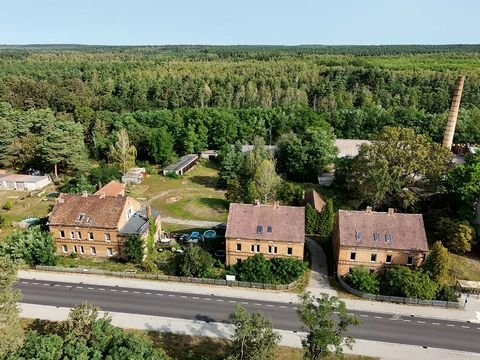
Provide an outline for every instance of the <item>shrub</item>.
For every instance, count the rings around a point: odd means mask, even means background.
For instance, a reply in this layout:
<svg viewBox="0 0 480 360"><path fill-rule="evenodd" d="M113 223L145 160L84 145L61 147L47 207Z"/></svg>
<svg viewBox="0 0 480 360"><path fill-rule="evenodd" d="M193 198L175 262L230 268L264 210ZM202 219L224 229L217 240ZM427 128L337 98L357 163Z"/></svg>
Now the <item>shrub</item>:
<svg viewBox="0 0 480 360"><path fill-rule="evenodd" d="M448 274L450 261L450 256L448 250L444 247L440 241L437 241L431 248L423 267L430 275L433 280L439 284L444 283Z"/></svg>
<svg viewBox="0 0 480 360"><path fill-rule="evenodd" d="M139 236L135 235L130 235L125 242L125 249L128 260L135 263L140 263L143 261L144 255L144 242Z"/></svg>
<svg viewBox="0 0 480 360"><path fill-rule="evenodd" d="M458 298L453 287L448 285L443 285L439 290L437 296L437 300L447 301L454 302L458 301Z"/></svg>
<svg viewBox="0 0 480 360"><path fill-rule="evenodd" d="M192 245L188 247L180 261L179 272L181 276L194 277L210 277L212 272L213 264L214 266L215 261L211 254L206 251L197 245Z"/></svg>
<svg viewBox="0 0 480 360"><path fill-rule="evenodd" d="M396 266L386 270L381 282L381 293L385 295L405 297L409 298L431 300L436 297L438 285L434 281L430 279L428 275L421 270L416 271L404 266Z"/></svg>
<svg viewBox="0 0 480 360"><path fill-rule="evenodd" d="M11 200L7 200L3 205L2 208L7 211L12 209L13 207L13 202Z"/></svg>
<svg viewBox="0 0 480 360"><path fill-rule="evenodd" d="M378 278L376 274L370 272L367 268L363 267L354 267L349 274L346 275L344 279L347 284L351 286L351 287L364 293L374 294L378 294L380 287L380 283Z"/></svg>
<svg viewBox="0 0 480 360"><path fill-rule="evenodd" d="M271 270L274 281L283 284L288 284L296 280L302 276L308 267L308 263L292 258L272 258L270 261L271 266Z"/></svg>
<svg viewBox="0 0 480 360"><path fill-rule="evenodd" d="M141 265L142 270L146 272L156 272L158 269L156 264L153 260L149 259L146 259Z"/></svg>
<svg viewBox="0 0 480 360"><path fill-rule="evenodd" d="M179 179L180 177L177 173L173 172L170 172L165 175L165 176L172 179Z"/></svg>

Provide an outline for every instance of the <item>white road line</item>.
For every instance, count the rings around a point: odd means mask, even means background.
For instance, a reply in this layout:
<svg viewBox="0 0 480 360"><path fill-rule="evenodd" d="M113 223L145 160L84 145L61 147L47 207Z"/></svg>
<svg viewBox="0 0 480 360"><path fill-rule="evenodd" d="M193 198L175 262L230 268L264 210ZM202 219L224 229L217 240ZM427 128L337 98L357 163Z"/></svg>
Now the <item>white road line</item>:
<svg viewBox="0 0 480 360"><path fill-rule="evenodd" d="M128 291L126 290L122 290L123 293L128 293Z"/></svg>
<svg viewBox="0 0 480 360"><path fill-rule="evenodd" d="M193 299L198 300L199 300L199 297L192 297Z"/></svg>
<svg viewBox="0 0 480 360"><path fill-rule="evenodd" d="M145 292L145 294L150 295L153 293L147 292Z"/></svg>
<svg viewBox="0 0 480 360"><path fill-rule="evenodd" d="M281 308L288 308L285 306L278 306Z"/></svg>
<svg viewBox="0 0 480 360"><path fill-rule="evenodd" d="M471 327L467 326L460 326L463 328L469 329Z"/></svg>
<svg viewBox="0 0 480 360"><path fill-rule="evenodd" d="M215 300L218 302L223 302L225 300L219 299Z"/></svg>
<svg viewBox="0 0 480 360"><path fill-rule="evenodd" d="M77 289L82 289L84 288L80 286L76 286Z"/></svg>
<svg viewBox="0 0 480 360"><path fill-rule="evenodd" d="M265 306L270 307L274 307L274 305L268 304Z"/></svg>
<svg viewBox="0 0 480 360"><path fill-rule="evenodd" d="M34 282L31 284L35 285L39 285L39 283L38 282Z"/></svg>
<svg viewBox="0 0 480 360"><path fill-rule="evenodd" d="M51 284L45 283L44 283L41 285L48 286Z"/></svg>
<svg viewBox="0 0 480 360"><path fill-rule="evenodd" d="M90 287L86 288L89 290L94 290L94 288ZM55 284L55 286L56 286L56 285Z"/></svg>
<svg viewBox="0 0 480 360"><path fill-rule="evenodd" d="M30 282L23 281L20 283L27 284Z"/></svg>
<svg viewBox="0 0 480 360"><path fill-rule="evenodd" d="M368 317L368 315L361 314L360 317Z"/></svg>
<svg viewBox="0 0 480 360"><path fill-rule="evenodd" d="M254 303L255 306L261 306L261 304L259 303Z"/></svg>
<svg viewBox="0 0 480 360"><path fill-rule="evenodd" d="M111 292L116 292L119 290L114 289L110 289Z"/></svg>
<svg viewBox="0 0 480 360"><path fill-rule="evenodd" d="M187 296L181 295L183 296L179 296L182 298L187 298Z"/></svg>
<svg viewBox="0 0 480 360"><path fill-rule="evenodd" d="M451 324L446 324L446 326L451 327L455 327L455 325Z"/></svg>
<svg viewBox="0 0 480 360"><path fill-rule="evenodd" d="M106 290L104 288L100 288L97 290L104 291Z"/></svg>
<svg viewBox="0 0 480 360"><path fill-rule="evenodd" d="M177 295L170 294L167 296L171 297L175 297Z"/></svg>
<svg viewBox="0 0 480 360"><path fill-rule="evenodd" d="M241 303L247 305L250 303L242 301Z"/></svg>
<svg viewBox="0 0 480 360"><path fill-rule="evenodd" d="M378 316L374 316L374 318L378 319L382 319L383 317Z"/></svg>
<svg viewBox="0 0 480 360"><path fill-rule="evenodd" d="M209 298L204 298L204 300L211 301L213 299Z"/></svg>
<svg viewBox="0 0 480 360"><path fill-rule="evenodd" d="M480 330L480 326L479 328L476 329L479 330Z"/></svg>
<svg viewBox="0 0 480 360"><path fill-rule="evenodd" d="M404 322L411 322L411 320L407 319L403 319Z"/></svg>
<svg viewBox="0 0 480 360"><path fill-rule="evenodd" d="M65 285L66 288L71 288L73 287L69 285Z"/></svg>
<svg viewBox="0 0 480 360"><path fill-rule="evenodd" d="M433 323L431 324L433 325L440 325L440 323L435 323L437 322Z"/></svg>
<svg viewBox="0 0 480 360"><path fill-rule="evenodd" d="M417 323L423 324L427 323L424 321L417 321Z"/></svg>
<svg viewBox="0 0 480 360"><path fill-rule="evenodd" d="M351 313L347 313L348 316L353 316L355 314Z"/></svg>
<svg viewBox="0 0 480 360"><path fill-rule="evenodd" d="M55 287L60 287L62 285L58 284L54 284Z"/></svg>
<svg viewBox="0 0 480 360"><path fill-rule="evenodd" d="M165 294L160 293L156 293L157 296L162 296Z"/></svg>
<svg viewBox="0 0 480 360"><path fill-rule="evenodd" d="M232 303L236 303L236 301L229 300L231 301L228 302Z"/></svg>
<svg viewBox="0 0 480 360"><path fill-rule="evenodd" d="M137 291L133 291L133 293L138 294L139 294L141 293Z"/></svg>

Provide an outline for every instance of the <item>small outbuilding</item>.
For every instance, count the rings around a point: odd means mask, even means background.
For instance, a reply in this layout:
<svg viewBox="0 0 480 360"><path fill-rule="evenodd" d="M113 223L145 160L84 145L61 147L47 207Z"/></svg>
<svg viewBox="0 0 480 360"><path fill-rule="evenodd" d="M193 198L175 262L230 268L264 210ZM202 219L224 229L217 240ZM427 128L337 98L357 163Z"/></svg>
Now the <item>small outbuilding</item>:
<svg viewBox="0 0 480 360"><path fill-rule="evenodd" d="M139 184L146 178L147 174L145 168L137 168L139 167L135 168L129 169L127 173L122 176L122 183L127 184Z"/></svg>
<svg viewBox="0 0 480 360"><path fill-rule="evenodd" d="M27 175L19 174L0 174L0 190L14 190L27 191L40 190L47 186L51 183L51 179L48 175L38 176Z"/></svg>
<svg viewBox="0 0 480 360"><path fill-rule="evenodd" d="M196 165L197 162L199 157L197 154L187 154L189 155L182 156L178 161L173 164L169 165L163 169L163 175L165 176L169 174L174 173L180 176L186 173L187 172Z"/></svg>

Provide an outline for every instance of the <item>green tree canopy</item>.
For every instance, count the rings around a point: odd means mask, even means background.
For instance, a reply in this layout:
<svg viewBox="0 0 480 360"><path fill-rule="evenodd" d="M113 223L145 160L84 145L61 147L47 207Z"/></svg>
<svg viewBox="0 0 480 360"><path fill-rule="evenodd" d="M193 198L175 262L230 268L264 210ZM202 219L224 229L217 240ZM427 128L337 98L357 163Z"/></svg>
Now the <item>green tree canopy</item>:
<svg viewBox="0 0 480 360"><path fill-rule="evenodd" d="M466 221L457 221L447 218L441 218L436 224L436 228L435 237L443 242L446 248L453 253L460 254L470 252L475 241L475 229Z"/></svg>
<svg viewBox="0 0 480 360"><path fill-rule="evenodd" d="M349 273L344 278L345 282L353 288L360 291L364 293L373 294L378 294L380 287L380 282L376 274L370 272L367 268L360 266L358 267L353 267Z"/></svg>
<svg viewBox="0 0 480 360"><path fill-rule="evenodd" d="M408 298L430 300L435 299L437 293L438 287L437 283L430 279L428 275L421 270L412 270L411 268L404 266L394 266L386 270L381 282L381 294L393 296L407 297Z"/></svg>
<svg viewBox="0 0 480 360"><path fill-rule="evenodd" d="M110 150L110 156L114 163L116 163L120 168L123 174L125 174L129 168L134 167L137 154L137 150L135 146L130 144L129 137L126 130L123 127L117 134L117 140L114 145L111 145Z"/></svg>
<svg viewBox="0 0 480 360"><path fill-rule="evenodd" d="M129 235L125 241L125 251L129 261L139 264L143 261L145 253L145 249L146 243L137 235Z"/></svg>
<svg viewBox="0 0 480 360"><path fill-rule="evenodd" d="M197 245L190 245L186 250L182 257L181 263L179 269L180 275L190 277L211 277L212 268L214 264L214 260L210 253L209 253Z"/></svg>
<svg viewBox="0 0 480 360"><path fill-rule="evenodd" d="M423 268L429 273L431 277L436 283L441 284L445 283L448 273L450 266L450 256L448 250L442 245L441 241L437 241L430 249L430 251L426 258Z"/></svg>
<svg viewBox="0 0 480 360"><path fill-rule="evenodd" d="M168 164L175 158L175 154L173 149L174 143L173 138L170 134L167 129L162 127L153 129L149 134L147 145L148 147L148 152L150 157L155 163L163 166Z"/></svg>

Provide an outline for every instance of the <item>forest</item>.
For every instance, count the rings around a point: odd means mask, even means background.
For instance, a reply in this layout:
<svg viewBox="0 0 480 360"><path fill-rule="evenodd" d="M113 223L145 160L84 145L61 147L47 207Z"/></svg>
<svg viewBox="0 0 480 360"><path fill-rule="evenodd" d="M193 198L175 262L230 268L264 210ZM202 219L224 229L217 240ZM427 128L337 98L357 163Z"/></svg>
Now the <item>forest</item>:
<svg viewBox="0 0 480 360"><path fill-rule="evenodd" d="M0 142L3 165L23 169L37 163L46 168L59 159L49 159L49 145L55 149L55 140L75 144L69 151L76 156L74 160L64 159L79 168L81 156L96 160L104 160L119 129L125 128L132 143L138 149L138 159L162 165L177 156L206 149L220 149L223 144L252 143L256 136L262 137L267 144L274 144L286 133L303 135L309 127L328 124L337 138L370 138L387 126L408 127L438 142L442 137L456 77L461 74L467 76L455 139L458 143L480 143L480 45L410 46L195 46L115 47L63 45L55 46L32 46L0 47L0 130L5 136ZM53 134L48 129L57 128Z"/></svg>

